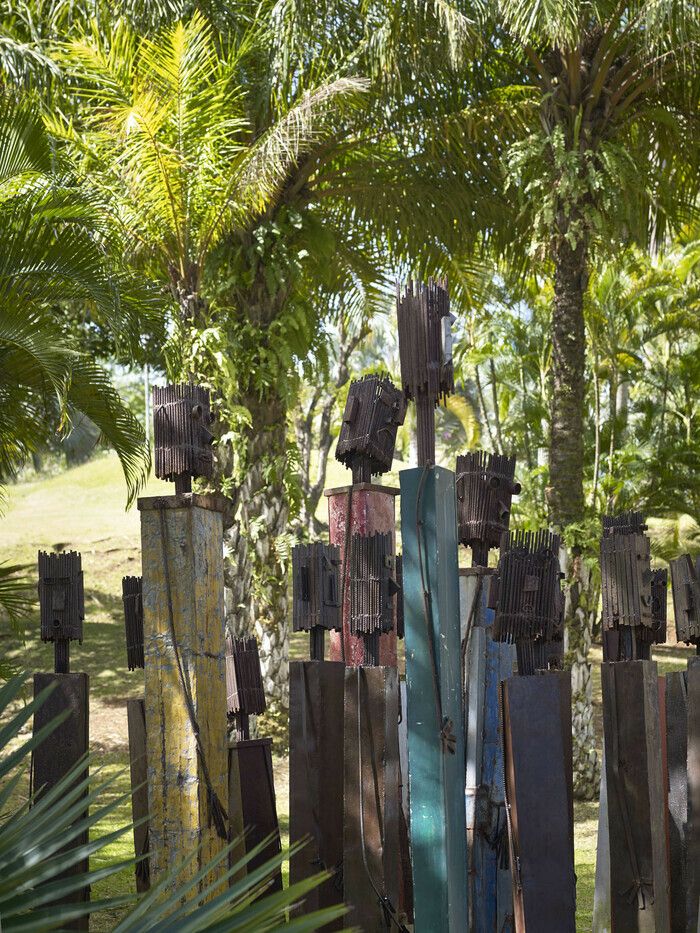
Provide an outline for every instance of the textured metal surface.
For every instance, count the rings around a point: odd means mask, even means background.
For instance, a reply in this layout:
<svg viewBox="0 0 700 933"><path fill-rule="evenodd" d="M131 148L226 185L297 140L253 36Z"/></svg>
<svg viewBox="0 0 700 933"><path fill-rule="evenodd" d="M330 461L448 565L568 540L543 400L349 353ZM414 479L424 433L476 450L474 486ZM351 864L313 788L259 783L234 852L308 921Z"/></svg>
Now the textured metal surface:
<svg viewBox="0 0 700 933"><path fill-rule="evenodd" d="M574 872L572 754L571 745L571 686L569 673L549 672L532 676L512 676L501 685L506 796L510 817L509 835L513 885L515 928L519 933L546 931L575 933L576 880Z"/></svg>
<svg viewBox="0 0 700 933"><path fill-rule="evenodd" d="M135 856L141 859L136 866L135 871L136 888L139 893L150 888L150 869L148 855L148 800L147 777L147 752L144 699L127 699L127 715L129 747L133 830Z"/></svg>
<svg viewBox="0 0 700 933"><path fill-rule="evenodd" d="M293 598L293 628L294 632L305 631L318 627L328 630L340 631L342 627L342 608L340 596L340 568L341 564L340 549L336 546L316 542L297 545L292 549Z"/></svg>
<svg viewBox="0 0 700 933"><path fill-rule="evenodd" d="M668 569L663 569L652 570L651 581L651 598L652 626L649 633L654 644L664 644L667 637L667 603Z"/></svg>
<svg viewBox="0 0 700 933"><path fill-rule="evenodd" d="M248 715L262 714L265 710L266 704L257 642L255 638L233 638L227 634L226 639L226 674L227 712L234 714L242 713Z"/></svg>
<svg viewBox="0 0 700 933"><path fill-rule="evenodd" d="M676 634L678 641L696 645L700 644L700 575L698 571L699 557L694 563L690 555L685 554L670 562Z"/></svg>
<svg viewBox="0 0 700 933"><path fill-rule="evenodd" d="M323 870L331 872L331 877L308 894L301 908L302 914L343 902L343 846L344 714L345 665L336 662L292 661L290 665L290 742L289 765L290 794L289 829L291 844L307 838L308 844L290 860L290 884L294 884ZM341 929L344 925L341 920L325 926L324 930Z"/></svg>
<svg viewBox="0 0 700 933"><path fill-rule="evenodd" d="M398 489L370 484L357 487L345 487L325 491L328 501L330 542L340 548L341 574L344 566L346 571L345 590L343 597L343 634L330 632L330 659L336 661L344 660L347 665L364 664L365 649L363 637L351 635L349 623L350 607L349 547L351 534L370 535L374 533L391 533L395 548L395 511ZM396 634L395 621L391 632L379 636L379 663L386 666L396 666ZM348 559L345 563L346 542L348 547ZM344 640L344 652L341 644Z"/></svg>
<svg viewBox="0 0 700 933"><path fill-rule="evenodd" d="M403 423L405 415L405 404L402 391L396 387L387 375L371 374L351 383L336 448L335 458L352 470L354 482L370 482L372 474L383 474L391 469L394 451L397 428Z"/></svg>
<svg viewBox="0 0 700 933"><path fill-rule="evenodd" d="M687 672L688 728L687 738L688 742L687 763L688 787L687 857L688 931L696 931L700 925L700 659L692 659L689 663Z"/></svg>
<svg viewBox="0 0 700 933"><path fill-rule="evenodd" d="M467 927L467 901L468 897L465 798L465 761L461 679L459 592L456 527L456 501L454 473L439 467L405 470L400 473L406 666L411 848L412 852L415 931L463 932Z"/></svg>
<svg viewBox="0 0 700 933"><path fill-rule="evenodd" d="M433 463L435 458L434 412L436 405L454 391L451 324L454 319L451 313L446 279L436 282L431 278L427 285L410 280L402 294L397 284L397 316L402 386L407 400L415 399L418 425L418 464Z"/></svg>
<svg viewBox="0 0 700 933"><path fill-rule="evenodd" d="M372 535L353 534L351 539L349 567L350 585L350 610L349 623L351 635L365 635L377 632L386 633L393 629L394 599L397 591L394 576L393 536L389 533L376 533Z"/></svg>
<svg viewBox="0 0 700 933"><path fill-rule="evenodd" d="M666 674L666 738L669 786L668 798L671 917L671 929L684 931L686 923L686 842L685 838L688 806L687 749L688 708L687 703L687 673L682 671Z"/></svg>
<svg viewBox="0 0 700 933"><path fill-rule="evenodd" d="M562 595L560 583L561 575L558 556L560 544L559 536L540 529L536 532L517 531L503 536L496 580L492 585L490 604L496 608L493 636L496 640L514 643L522 639L554 639L559 632L562 622Z"/></svg>
<svg viewBox="0 0 700 933"><path fill-rule="evenodd" d="M84 612L84 600L83 577L80 553L73 551L58 553L49 553L40 551L38 555L38 568L39 576L38 591L40 607L41 629L42 641L77 640L82 643Z"/></svg>
<svg viewBox="0 0 700 933"><path fill-rule="evenodd" d="M89 676L83 673L36 673L34 677L34 698L51 685L53 689L44 702L34 713L33 731L36 735L42 728L68 712L68 716L33 750L31 766L31 786L38 795L50 791L76 765L87 755L89 747ZM62 878L85 873L88 869L87 857L60 874ZM90 890L86 886L65 899L62 903L84 902L90 900ZM67 851L74 846L88 844L88 834L87 829L55 855ZM89 922L86 916L80 920L62 924L67 930L88 930ZM87 807L76 816L87 817ZM87 778L87 767L80 777Z"/></svg>
<svg viewBox="0 0 700 933"><path fill-rule="evenodd" d="M513 929L513 909L505 805L502 744L499 717L499 684L512 674L515 657L515 646L494 641L491 636L494 612L488 608L488 590L491 574L481 569L460 570L460 598L465 714L466 781L465 794L467 829L469 894L469 930L473 933L510 933Z"/></svg>
<svg viewBox="0 0 700 933"><path fill-rule="evenodd" d="M384 667L346 668L344 699L344 751L343 872L344 900L351 908L345 922L369 933L388 930L386 910L397 913L399 903L399 858L400 848L399 825L399 757L398 734L399 692L397 669Z"/></svg>
<svg viewBox="0 0 700 933"><path fill-rule="evenodd" d="M180 384L153 387L153 414L155 461L155 473L158 478L175 481L182 477L211 477L213 468L212 440L214 435L208 430L213 420L208 389L193 385Z"/></svg>
<svg viewBox="0 0 700 933"><path fill-rule="evenodd" d="M602 624L605 629L617 629L623 626L653 628L651 587L652 575L650 564L650 540L642 533L608 534L602 537L600 554L602 583Z"/></svg>
<svg viewBox="0 0 700 933"><path fill-rule="evenodd" d="M138 576L127 576L122 578L122 599L124 612L127 659L128 670L144 667L143 641L143 615L142 592L142 578Z"/></svg>
<svg viewBox="0 0 700 933"><path fill-rule="evenodd" d="M460 543L475 549L483 549L499 548L502 534L508 530L512 497L520 492L520 485L514 481L515 458L481 451L472 451L457 457L456 471L458 522L458 535Z"/></svg>
<svg viewBox="0 0 700 933"><path fill-rule="evenodd" d="M603 705L611 876L611 917L613 929L667 933L670 929L668 862L665 817L667 798L662 763L658 682L656 664L650 661L625 661L602 664Z"/></svg>
<svg viewBox="0 0 700 933"><path fill-rule="evenodd" d="M267 843L248 863L247 868L249 873L261 867L268 861L280 853L281 847L272 762L270 739L253 739L236 742L229 748L229 782L234 785L237 776L242 807L243 823L246 828L245 843L246 853L250 852L267 839ZM274 873L272 883L266 888L263 896L282 890L282 874L280 866Z"/></svg>
<svg viewBox="0 0 700 933"><path fill-rule="evenodd" d="M605 750L603 749L601 769L601 778L599 795L598 828L596 851L595 878L592 933L611 933L610 856L610 847L608 817L608 797L606 773Z"/></svg>

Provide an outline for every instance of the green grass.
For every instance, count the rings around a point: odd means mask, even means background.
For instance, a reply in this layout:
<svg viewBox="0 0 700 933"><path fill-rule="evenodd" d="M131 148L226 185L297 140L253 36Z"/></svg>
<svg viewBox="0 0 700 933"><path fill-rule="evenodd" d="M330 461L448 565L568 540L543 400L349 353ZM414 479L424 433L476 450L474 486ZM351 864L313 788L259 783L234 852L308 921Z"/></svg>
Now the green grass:
<svg viewBox="0 0 700 933"><path fill-rule="evenodd" d="M82 551L85 582L86 614L83 645L72 647L72 669L88 672L91 684L90 743L100 767L115 779L111 795L129 791L128 750L125 699L143 694L143 672L129 672L126 667L121 598L121 576L140 573L140 540L138 511L125 512L126 493L117 459L107 453L86 464L60 474L10 487L8 512L0 520L0 534L4 543L3 560L31 564L34 577L37 550L57 545ZM577 804L575 811L576 870L578 881L577 931L591 930L598 803ZM52 647L39 642L38 614L32 615L21 638L0 625L0 655L31 671L52 669ZM288 770L286 757L275 757L275 773L279 818L284 842L288 835ZM674 646L655 650L660 674L685 667L689 652ZM132 872L123 872L94 887L93 898L133 891ZM597 744L601 746L602 726L600 679L601 649L595 645L592 653ZM92 861L95 867L103 860L117 861L133 854L131 834L126 834ZM94 831L104 834L131 820L130 805L127 801ZM105 913L91 917L91 930L111 931L116 918ZM327 486L347 484L347 472L332 460ZM304 636L295 638L291 653L303 657L307 642ZM171 489L168 485L152 479L146 493L153 495ZM395 475L385 482L397 484Z"/></svg>

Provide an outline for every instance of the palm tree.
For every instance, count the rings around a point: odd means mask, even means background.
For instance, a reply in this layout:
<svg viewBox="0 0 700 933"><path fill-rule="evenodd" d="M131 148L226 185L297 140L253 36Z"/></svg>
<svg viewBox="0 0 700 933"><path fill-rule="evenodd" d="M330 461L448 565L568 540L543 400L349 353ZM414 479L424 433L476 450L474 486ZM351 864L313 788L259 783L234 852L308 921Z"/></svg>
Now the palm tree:
<svg viewBox="0 0 700 933"><path fill-rule="evenodd" d="M106 233L104 215L97 201L75 186L70 177L60 170L40 118L33 111L8 100L0 101L0 228L3 245L0 266L0 497L6 480L52 435L69 433L76 412L89 416L120 457L131 503L148 474L150 459L143 428L112 386L108 376L64 329L57 308L62 302L82 303L106 318L127 340L133 338L134 312L138 297L123 290L123 276L110 260L115 246ZM148 310L147 304L139 307L139 312Z"/></svg>

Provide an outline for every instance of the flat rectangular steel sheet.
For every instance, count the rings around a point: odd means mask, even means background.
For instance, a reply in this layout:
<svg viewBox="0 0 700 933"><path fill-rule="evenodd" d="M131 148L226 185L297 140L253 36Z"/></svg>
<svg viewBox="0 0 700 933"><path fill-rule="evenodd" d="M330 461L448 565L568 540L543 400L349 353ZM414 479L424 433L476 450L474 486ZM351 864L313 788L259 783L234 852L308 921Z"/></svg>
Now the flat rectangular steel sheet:
<svg viewBox="0 0 700 933"><path fill-rule="evenodd" d="M700 930L700 658L693 658L688 665L687 679L688 691L688 735L687 769L688 779L688 808L687 841L688 931Z"/></svg>
<svg viewBox="0 0 700 933"><path fill-rule="evenodd" d="M269 837L269 843L247 864L249 872L259 867L281 852L281 847L271 755L271 740L262 738L239 741L230 746L229 754L230 784L238 773L245 837L246 852L250 851ZM275 874L273 883L265 892L282 891L281 868Z"/></svg>
<svg viewBox="0 0 700 933"><path fill-rule="evenodd" d="M614 930L665 933L670 930L669 884L665 818L667 799L662 760L657 664L650 661L625 661L602 664L603 705L611 872L611 919Z"/></svg>
<svg viewBox="0 0 700 933"><path fill-rule="evenodd" d="M387 930L387 917L379 897L385 901L389 909L398 914L400 855L399 815L400 805L398 727L399 699L398 673L394 667L353 667L345 671L343 855L344 900L351 909L345 920L346 924L358 927L367 933Z"/></svg>
<svg viewBox="0 0 700 933"><path fill-rule="evenodd" d="M605 773L605 753L603 749L602 762L602 770L599 796L598 831L596 853L593 917L592 933L611 933L610 876L610 853L608 819L608 806L607 783Z"/></svg>
<svg viewBox="0 0 700 933"><path fill-rule="evenodd" d="M32 789L37 794L49 790L69 772L89 751L89 676L84 673L36 673L34 677L34 697L38 696L44 689L53 684L54 689L34 715L33 730L35 734L46 725L68 710L70 715L34 750L32 757ZM90 901L90 889L86 887L65 899L66 903ZM68 930L89 930L89 918L85 917L64 925ZM87 858L65 872L65 876L88 872L88 862ZM72 845L83 845L88 843L88 834L85 830ZM84 817L88 814L86 806Z"/></svg>
<svg viewBox="0 0 700 933"><path fill-rule="evenodd" d="M685 839L688 810L688 784L687 771L688 733L687 676L685 670L666 674L665 702L666 722L666 740L668 771L669 856L670 872L671 926L673 930L685 931L687 906L686 843Z"/></svg>
<svg viewBox="0 0 700 933"><path fill-rule="evenodd" d="M290 666L290 844L307 839L307 845L290 860L290 883L294 884L323 870L331 871L333 876L308 894L300 912L309 912L343 903L343 852L344 708L345 666L342 662L324 661L291 661ZM337 921L322 928L326 930L342 929L343 921Z"/></svg>
<svg viewBox="0 0 700 933"><path fill-rule="evenodd" d="M510 811L510 844L516 931L571 933L575 931L576 883L574 871L572 755L571 750L571 685L569 672L548 672L536 675L511 677L501 685L506 796Z"/></svg>
<svg viewBox="0 0 700 933"><path fill-rule="evenodd" d="M134 849L137 858L141 858L135 869L136 887L138 892L147 891L150 886L150 877L148 853L148 805L146 732L145 721L145 706L143 698L127 699L127 715L129 746L131 788Z"/></svg>

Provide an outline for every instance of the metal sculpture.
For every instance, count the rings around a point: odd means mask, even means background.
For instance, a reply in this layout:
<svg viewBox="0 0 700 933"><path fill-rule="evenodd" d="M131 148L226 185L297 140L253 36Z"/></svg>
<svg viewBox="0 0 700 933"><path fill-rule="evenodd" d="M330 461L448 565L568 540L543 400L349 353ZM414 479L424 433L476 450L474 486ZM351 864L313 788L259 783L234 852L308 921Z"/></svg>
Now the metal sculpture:
<svg viewBox="0 0 700 933"><path fill-rule="evenodd" d="M235 724L238 740L246 740L250 738L250 716L262 714L266 710L266 706L257 641L253 638L234 638L227 634L226 643L226 669L227 713L231 721Z"/></svg>
<svg viewBox="0 0 700 933"><path fill-rule="evenodd" d="M402 386L406 399L416 402L418 461L419 465L432 464L435 460L435 407L454 391L451 326L455 319L450 310L447 280L434 281L431 277L427 285L410 280L403 293L397 288L397 315Z"/></svg>
<svg viewBox="0 0 700 933"><path fill-rule="evenodd" d="M676 634L677 641L695 645L697 654L700 654L700 557L694 561L689 555L685 554L670 562Z"/></svg>
<svg viewBox="0 0 700 933"><path fill-rule="evenodd" d="M81 555L73 551L58 553L51 553L40 551L38 555L39 581L38 588L41 624L41 637L44 642L51 641L54 645L54 668L56 673L70 673L70 640L76 640L82 644L83 632L84 602L83 575L81 565Z"/></svg>
<svg viewBox="0 0 700 933"><path fill-rule="evenodd" d="M142 578L138 576L124 576L122 580L122 598L124 611L127 658L128 669L144 668L143 621Z"/></svg>
<svg viewBox="0 0 700 933"><path fill-rule="evenodd" d="M364 663L368 665L379 665L379 636L392 630L394 597L398 589L393 577L394 565L392 536L387 533L368 535L354 534L351 539L350 550L350 606L349 623L351 635L362 637L365 647Z"/></svg>
<svg viewBox="0 0 700 933"><path fill-rule="evenodd" d="M324 660L325 631L342 631L342 607L340 595L340 548L317 542L311 544L296 545L292 550L293 604L293 632L307 631L310 635L310 656L312 660Z"/></svg>
<svg viewBox="0 0 700 933"><path fill-rule="evenodd" d="M55 788L76 765L85 761L89 746L89 678L86 673L70 673L70 640L83 641L84 595L81 555L73 551L61 553L38 552L39 581L38 586L42 640L54 642L54 673L36 673L33 680L34 698L44 694L45 700L34 712L33 729L35 736L51 724L55 727L33 750L31 765L31 786L36 793L36 799ZM61 877L67 878L88 872L87 855L66 869ZM72 848L87 846L89 833L85 830L78 836L73 835L61 852L68 853ZM89 887L82 887L63 899L60 903L83 902L90 900ZM88 916L64 925L76 930L88 930ZM79 811L79 797L76 801L76 818L87 818L89 808ZM88 772L86 764L79 780L87 779Z"/></svg>
<svg viewBox="0 0 700 933"><path fill-rule="evenodd" d="M353 484L370 483L373 474L381 474L391 470L397 429L404 422L405 408L403 394L386 375L371 374L351 383L336 448L336 459L345 464L352 472Z"/></svg>
<svg viewBox="0 0 700 933"><path fill-rule="evenodd" d="M190 492L192 479L197 477L210 478L213 470L213 457L212 450L213 434L208 430L214 419L210 404L209 390L190 384L153 386L153 407L155 462L155 474L159 478L174 482L176 494Z"/></svg>
<svg viewBox="0 0 700 933"><path fill-rule="evenodd" d="M499 547L503 533L508 531L512 497L519 494L522 486L514 480L515 466L515 457L487 453L483 451L472 451L457 457L456 471L458 522L458 535L460 543L472 549L472 566L488 566L488 550Z"/></svg>

